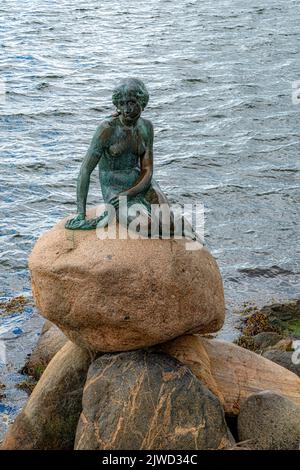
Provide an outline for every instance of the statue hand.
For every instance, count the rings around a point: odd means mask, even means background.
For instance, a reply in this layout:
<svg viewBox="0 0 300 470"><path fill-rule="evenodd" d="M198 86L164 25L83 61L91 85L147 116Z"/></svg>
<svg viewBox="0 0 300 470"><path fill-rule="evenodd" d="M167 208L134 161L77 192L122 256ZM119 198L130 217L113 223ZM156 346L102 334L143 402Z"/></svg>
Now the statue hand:
<svg viewBox="0 0 300 470"><path fill-rule="evenodd" d="M73 230L78 229L84 225L86 221L85 219L85 215L83 213L79 213L73 218L67 221L65 225L65 228Z"/></svg>
<svg viewBox="0 0 300 470"><path fill-rule="evenodd" d="M108 222L108 213L109 212L105 211L98 217L91 219L86 219L84 215L85 214L79 214L66 222L65 227L66 229L75 230L89 230L96 229L101 222L103 222L101 226L105 226Z"/></svg>
<svg viewBox="0 0 300 470"><path fill-rule="evenodd" d="M132 194L129 189L128 191L124 191L113 197L109 202L109 204L113 206L116 210L119 208L119 197L127 197L129 199L134 195Z"/></svg>

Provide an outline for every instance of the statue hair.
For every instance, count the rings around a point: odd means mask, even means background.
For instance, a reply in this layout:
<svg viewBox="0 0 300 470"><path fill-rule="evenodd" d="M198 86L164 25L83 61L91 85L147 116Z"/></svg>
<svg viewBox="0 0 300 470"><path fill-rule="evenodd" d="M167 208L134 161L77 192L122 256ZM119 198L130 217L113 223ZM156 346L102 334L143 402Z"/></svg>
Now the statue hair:
<svg viewBox="0 0 300 470"><path fill-rule="evenodd" d="M149 99L149 94L147 89L143 82L139 79L133 78L127 78L122 81L113 91L112 96L112 101L115 106L118 107L118 104L122 97L129 94L133 94L136 98L143 110L147 106Z"/></svg>

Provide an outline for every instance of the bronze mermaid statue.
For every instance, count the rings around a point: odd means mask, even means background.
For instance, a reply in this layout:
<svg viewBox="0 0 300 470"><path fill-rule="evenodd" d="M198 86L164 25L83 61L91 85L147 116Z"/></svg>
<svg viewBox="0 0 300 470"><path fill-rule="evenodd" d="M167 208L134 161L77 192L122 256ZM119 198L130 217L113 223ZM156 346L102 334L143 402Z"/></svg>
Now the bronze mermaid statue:
<svg viewBox="0 0 300 470"><path fill-rule="evenodd" d="M98 217L91 219L86 219L86 206L91 174L98 164L100 183L103 199L105 204L114 208L117 220L125 220L120 217L120 197L126 197L127 207L126 219L127 228L134 217L129 208L137 203L147 219L148 236L153 225L153 205L160 207L170 207L166 197L153 177L153 126L151 122L141 116L142 112L148 104L149 94L143 82L135 78L129 78L122 81L114 90L112 96L112 102L117 107L117 112L100 123L93 137L89 148L81 166L77 182L77 215L66 222L65 227L72 230L88 230L107 226L110 220L110 211L104 209ZM184 218L182 234L194 240L199 239L190 224ZM174 215L170 209L169 214L169 224L170 236L174 235ZM158 225L162 223L160 218Z"/></svg>

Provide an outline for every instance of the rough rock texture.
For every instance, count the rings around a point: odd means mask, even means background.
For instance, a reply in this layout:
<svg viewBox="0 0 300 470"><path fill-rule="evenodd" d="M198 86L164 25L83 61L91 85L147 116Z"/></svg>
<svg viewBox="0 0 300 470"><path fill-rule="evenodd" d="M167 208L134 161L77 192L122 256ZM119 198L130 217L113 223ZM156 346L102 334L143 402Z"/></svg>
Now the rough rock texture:
<svg viewBox="0 0 300 470"><path fill-rule="evenodd" d="M298 319L300 318L300 299L297 300L289 301L285 303L276 303L264 306L261 311L270 317L282 321L286 321Z"/></svg>
<svg viewBox="0 0 300 470"><path fill-rule="evenodd" d="M150 449L161 450L217 449L229 445L229 432L225 423L223 409L218 399L184 366L174 359L162 353L140 350L127 353L106 354L94 361L90 368L83 395L83 408L76 434L75 449L125 450Z"/></svg>
<svg viewBox="0 0 300 470"><path fill-rule="evenodd" d="M39 379L41 374L58 351L65 345L68 340L61 330L49 321L46 321L37 344L30 356L23 369L25 373L38 379Z"/></svg>
<svg viewBox="0 0 300 470"><path fill-rule="evenodd" d="M81 346L99 351L122 351L141 348L163 342L188 332L197 332L204 333L220 330L224 320L224 298L222 281L216 261L205 248L192 251L186 250L185 240L161 240L157 239L121 240L102 240L97 237L95 230L87 231L76 231L66 230L62 221L38 240L29 259L34 297L41 314L57 325L71 340ZM105 232L101 228L100 235Z"/></svg>
<svg viewBox="0 0 300 470"><path fill-rule="evenodd" d="M258 350L263 350L279 342L282 338L282 336L275 332L262 332L260 333L259 333L253 337L253 344L255 349Z"/></svg>
<svg viewBox="0 0 300 470"><path fill-rule="evenodd" d="M267 350L271 350L286 351L292 351L293 349L293 342L292 338L291 338L287 337L289 338L284 338L274 345L269 347Z"/></svg>
<svg viewBox="0 0 300 470"><path fill-rule="evenodd" d="M222 404L224 404L224 398L221 391L220 391L211 371L211 365L209 357L203 343L197 335L189 335L180 337L158 346L156 348L170 355L189 367L193 373L213 394L217 396Z"/></svg>
<svg viewBox="0 0 300 470"><path fill-rule="evenodd" d="M265 450L299 450L300 440L300 407L284 397L271 392L263 392L251 396L246 400L241 409L238 419L238 432L240 441L248 441L247 446L254 449Z"/></svg>
<svg viewBox="0 0 300 470"><path fill-rule="evenodd" d="M205 380L206 385L219 396L223 397L225 411L229 414L234 415L238 414L242 403L252 394L266 390L271 390L288 398L300 406L300 379L293 373L255 353L228 342L212 339L207 339L197 335L188 335L178 340L167 344L168 352L192 369L193 373L201 380ZM209 375L201 370L202 364L205 363L207 371L208 363L205 354L203 354L203 346L209 359L209 365L212 377L220 393L215 392L215 385L211 386L211 382L206 379ZM197 363L201 365L199 369ZM200 343L199 347L196 343ZM173 347L170 346L174 343Z"/></svg>
<svg viewBox="0 0 300 470"><path fill-rule="evenodd" d="M211 362L212 374L216 381L225 399L225 409L229 413L237 414L242 403L249 395L266 390L271 390L282 395L300 405L300 379L293 373L255 353L230 343L224 341L203 339L204 344Z"/></svg>
<svg viewBox="0 0 300 470"><path fill-rule="evenodd" d="M293 352L291 351L269 350L271 351L267 351L262 355L266 358L274 362L287 369L296 374L300 377L300 351L299 353L295 358L297 361L297 363L293 363L292 359L293 355Z"/></svg>
<svg viewBox="0 0 300 470"><path fill-rule="evenodd" d="M56 355L49 364L35 388L27 403L7 432L1 450L22 450L73 449L74 441L77 423L82 409L82 392L91 358L89 353L69 341Z"/></svg>

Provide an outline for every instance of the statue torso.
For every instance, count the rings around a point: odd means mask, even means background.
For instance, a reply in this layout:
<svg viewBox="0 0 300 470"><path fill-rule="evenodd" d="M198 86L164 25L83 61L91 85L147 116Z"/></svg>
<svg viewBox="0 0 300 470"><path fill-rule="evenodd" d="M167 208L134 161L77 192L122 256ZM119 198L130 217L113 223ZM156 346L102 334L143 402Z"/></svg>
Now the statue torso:
<svg viewBox="0 0 300 470"><path fill-rule="evenodd" d="M99 163L100 170L113 170L120 171L139 167L139 159L145 153L147 137L142 121L133 128L125 128L120 125L118 118L116 118L111 121L112 132Z"/></svg>
<svg viewBox="0 0 300 470"><path fill-rule="evenodd" d="M103 153L99 162L99 174L101 187L104 200L107 202L118 193L132 187L140 175L139 161L146 151L147 133L145 126L141 118L135 128L126 128L121 125L118 118L115 118L110 121L111 130L111 134L106 145Z"/></svg>

